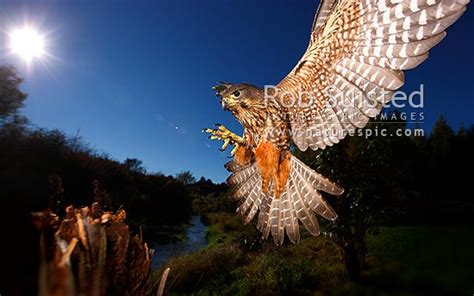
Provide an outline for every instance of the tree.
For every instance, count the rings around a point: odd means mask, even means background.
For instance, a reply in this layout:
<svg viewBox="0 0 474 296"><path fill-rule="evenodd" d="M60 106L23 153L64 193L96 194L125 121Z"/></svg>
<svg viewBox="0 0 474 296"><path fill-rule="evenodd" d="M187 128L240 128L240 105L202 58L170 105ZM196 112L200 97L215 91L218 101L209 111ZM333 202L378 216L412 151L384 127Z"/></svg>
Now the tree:
<svg viewBox="0 0 474 296"><path fill-rule="evenodd" d="M27 96L26 94L22 92L19 88L23 80L18 75L16 71L13 66L0 65L0 124L4 124L10 117L16 114L19 108L23 107L23 103Z"/></svg>
<svg viewBox="0 0 474 296"><path fill-rule="evenodd" d="M195 183L196 181L195 177L193 175L190 171L182 171L176 175L176 179L180 182L185 185L189 185Z"/></svg>
<svg viewBox="0 0 474 296"><path fill-rule="evenodd" d="M432 150L433 157L438 158L439 161L444 161L449 155L451 151L453 138L455 134L452 128L448 124L446 120L443 116L439 116L433 128L432 133L429 139L429 144Z"/></svg>
<svg viewBox="0 0 474 296"><path fill-rule="evenodd" d="M127 170L138 173L146 173L146 169L143 166L143 162L140 160L133 158L134 159L128 158L124 161L124 166L125 166Z"/></svg>
<svg viewBox="0 0 474 296"><path fill-rule="evenodd" d="M365 240L368 231L377 231L377 227L391 219L398 214L401 202L406 196L400 184L405 184L400 179L409 177L405 169L406 164L412 160L408 156L416 146L406 137L384 136L375 135L369 137L359 136L348 137L340 143L324 150L308 151L301 154L300 158L318 172L345 187L345 193L338 199L328 196L327 200L334 205L339 218L333 223L326 223L327 234L343 249L344 261L349 277L354 280L359 280L361 269L365 264L365 259L367 250ZM388 134L393 133L396 129L403 128L405 124L392 122L388 123L369 123L365 129L371 131L386 129Z"/></svg>

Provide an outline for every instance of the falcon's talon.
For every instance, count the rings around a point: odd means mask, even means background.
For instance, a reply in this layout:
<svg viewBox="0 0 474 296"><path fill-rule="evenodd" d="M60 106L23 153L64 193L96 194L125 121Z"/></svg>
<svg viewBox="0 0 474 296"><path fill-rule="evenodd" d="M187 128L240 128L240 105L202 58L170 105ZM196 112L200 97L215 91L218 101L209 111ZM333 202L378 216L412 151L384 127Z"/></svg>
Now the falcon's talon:
<svg viewBox="0 0 474 296"><path fill-rule="evenodd" d="M244 144L244 139L236 134L227 129L226 127L220 124L215 124L216 128L217 129L206 128L204 131L210 134L208 138L212 140L217 139L217 140L221 140L224 142L221 148L218 149L221 151L225 151L227 148L229 144L235 147L233 149L231 152L231 156L232 156L236 153L237 149L240 145Z"/></svg>
<svg viewBox="0 0 474 296"><path fill-rule="evenodd" d="M221 148L220 149L221 151L225 151L225 150L229 144L230 142L230 138L226 138L228 139L225 139L223 144Z"/></svg>
<svg viewBox="0 0 474 296"><path fill-rule="evenodd" d="M241 145L235 145L235 146L231 152L231 157L233 157L236 153L238 149L240 146Z"/></svg>

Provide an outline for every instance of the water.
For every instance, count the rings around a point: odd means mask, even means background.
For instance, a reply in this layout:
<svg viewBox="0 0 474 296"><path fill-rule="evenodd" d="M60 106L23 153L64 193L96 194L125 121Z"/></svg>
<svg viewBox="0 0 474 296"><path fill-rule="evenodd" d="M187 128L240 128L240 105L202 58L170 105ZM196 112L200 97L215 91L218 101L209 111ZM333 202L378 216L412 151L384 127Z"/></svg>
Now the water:
<svg viewBox="0 0 474 296"><path fill-rule="evenodd" d="M152 261L152 269L155 269L161 266L167 262L173 257L180 256L196 252L207 245L206 234L207 227L201 222L200 216L192 216L189 223L192 225L186 230L186 234L187 238L185 241L180 241L172 243L161 244L157 243L152 246L155 251Z"/></svg>

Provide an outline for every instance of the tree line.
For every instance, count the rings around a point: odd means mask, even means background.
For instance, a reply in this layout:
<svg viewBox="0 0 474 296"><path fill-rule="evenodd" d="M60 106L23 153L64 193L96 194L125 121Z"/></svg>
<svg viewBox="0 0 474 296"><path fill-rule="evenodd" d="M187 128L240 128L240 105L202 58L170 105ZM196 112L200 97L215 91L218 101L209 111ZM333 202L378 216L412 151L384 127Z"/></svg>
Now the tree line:
<svg viewBox="0 0 474 296"><path fill-rule="evenodd" d="M207 191L213 191L218 186L203 177L198 183L190 171L185 171L175 176L165 175L159 172L147 172L140 160L133 158L120 162L104 154L100 154L89 147L77 136L71 137L58 130L49 130L32 126L27 118L18 113L28 96L20 90L22 80L12 66L0 66L0 179L2 183L0 190L0 202L11 209L16 208L26 212L41 210L49 207L54 211L63 209L68 205L73 204L77 206L87 205L95 201L112 211L122 208L127 210L130 222L135 225L151 226L158 225L178 225L187 222L192 212L192 199L201 193L207 183Z"/></svg>

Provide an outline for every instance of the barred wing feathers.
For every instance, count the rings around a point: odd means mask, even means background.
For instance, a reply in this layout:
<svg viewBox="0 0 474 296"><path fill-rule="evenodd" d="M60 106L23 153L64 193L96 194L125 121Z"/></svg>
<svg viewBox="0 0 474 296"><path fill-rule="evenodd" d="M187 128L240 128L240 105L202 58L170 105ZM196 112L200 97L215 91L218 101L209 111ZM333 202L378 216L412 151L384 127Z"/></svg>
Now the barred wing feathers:
<svg viewBox="0 0 474 296"><path fill-rule="evenodd" d="M240 203L237 212L245 219L245 223L249 223L258 215L257 227L262 233L263 238L268 238L271 234L277 246L282 244L286 233L291 242L297 243L300 239L299 221L313 235L317 235L321 232L315 213L329 220L335 220L337 216L331 206L324 199L318 191L323 191L335 195L343 194L343 189L314 171L299 160L295 156L291 156L291 169L285 190L279 198L274 198L273 183L268 193L262 192L262 180L255 163L239 168L228 178L227 182L233 186L232 197Z"/></svg>
<svg viewBox="0 0 474 296"><path fill-rule="evenodd" d="M440 42L446 35L445 30L459 18L467 8L468 0L322 0L314 21L308 48L301 59L294 68L278 85L280 91L292 94L297 99L299 91L312 91L313 98L303 97L304 106L299 102L295 104L288 100L288 96L280 98L279 102L287 114L291 124L293 142L303 151L309 147L314 150L321 149L339 142L348 132L365 126L369 119L378 115L384 104L390 100L393 92L402 86L404 82L403 70L413 69L427 59L430 49Z"/></svg>

